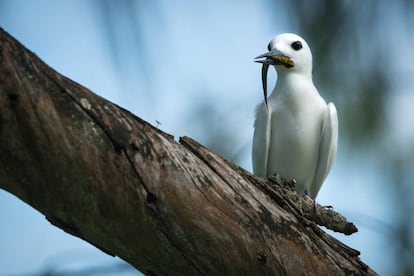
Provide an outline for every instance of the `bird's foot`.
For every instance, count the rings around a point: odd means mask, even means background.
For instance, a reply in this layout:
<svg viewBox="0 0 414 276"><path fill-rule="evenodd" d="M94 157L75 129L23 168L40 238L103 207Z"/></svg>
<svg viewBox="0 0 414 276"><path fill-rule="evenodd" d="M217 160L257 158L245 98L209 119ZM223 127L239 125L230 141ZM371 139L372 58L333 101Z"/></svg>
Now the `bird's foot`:
<svg viewBox="0 0 414 276"><path fill-rule="evenodd" d="M284 181L286 182L284 183L286 187L293 191L297 190L296 189L296 180L292 178L292 179L288 181Z"/></svg>
<svg viewBox="0 0 414 276"><path fill-rule="evenodd" d="M304 198L307 200L311 200L313 203L313 213L316 214L316 201L310 197L307 189L305 189L304 194Z"/></svg>
<svg viewBox="0 0 414 276"><path fill-rule="evenodd" d="M271 183L272 184L277 185L281 185L283 183L283 179L281 178L279 174L276 173L268 177L268 179Z"/></svg>
<svg viewBox="0 0 414 276"><path fill-rule="evenodd" d="M311 200L313 204L312 204L313 206L312 207L314 216L317 212L317 210L316 206L317 208L316 204L317 206L316 200L311 198L310 196L305 193L304 198L307 200ZM333 211L333 206L329 205L326 205L322 206L318 204L318 207L319 209L323 209L329 211Z"/></svg>
<svg viewBox="0 0 414 276"><path fill-rule="evenodd" d="M295 179L287 180L283 178L277 173L276 173L269 177L268 176L268 180L273 184L275 184L283 186L283 188L287 188L288 190L295 191L296 189L296 181Z"/></svg>

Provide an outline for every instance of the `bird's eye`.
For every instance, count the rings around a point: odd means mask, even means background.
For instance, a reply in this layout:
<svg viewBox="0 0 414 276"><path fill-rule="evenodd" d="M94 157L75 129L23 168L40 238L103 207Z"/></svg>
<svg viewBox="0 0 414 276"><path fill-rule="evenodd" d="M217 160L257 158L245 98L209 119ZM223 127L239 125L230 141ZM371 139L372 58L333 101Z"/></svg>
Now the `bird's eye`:
<svg viewBox="0 0 414 276"><path fill-rule="evenodd" d="M301 42L300 41L296 41L292 43L291 46L294 50L298 51L299 50L303 47Z"/></svg>
<svg viewBox="0 0 414 276"><path fill-rule="evenodd" d="M271 51L271 43L269 43L267 47L268 51Z"/></svg>

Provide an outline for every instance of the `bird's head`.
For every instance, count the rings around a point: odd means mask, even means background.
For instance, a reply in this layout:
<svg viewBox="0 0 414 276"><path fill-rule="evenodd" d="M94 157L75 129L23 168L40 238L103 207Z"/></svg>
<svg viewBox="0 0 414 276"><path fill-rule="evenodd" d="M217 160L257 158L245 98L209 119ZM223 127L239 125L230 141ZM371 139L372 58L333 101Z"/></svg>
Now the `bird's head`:
<svg viewBox="0 0 414 276"><path fill-rule="evenodd" d="M263 64L262 69L262 80L266 104L267 107L267 73L270 65L274 66L279 75L289 74L294 72L304 74L311 76L312 72L312 56L310 48L304 39L297 35L292 33L286 33L278 35L268 43L268 52L265 53L255 58L255 61Z"/></svg>
<svg viewBox="0 0 414 276"><path fill-rule="evenodd" d="M269 42L268 47L269 51L257 57L256 58L256 62L269 65L274 65L278 73L287 72L295 72L312 73L312 56L310 48L304 39L297 35L292 33L285 33L277 36Z"/></svg>

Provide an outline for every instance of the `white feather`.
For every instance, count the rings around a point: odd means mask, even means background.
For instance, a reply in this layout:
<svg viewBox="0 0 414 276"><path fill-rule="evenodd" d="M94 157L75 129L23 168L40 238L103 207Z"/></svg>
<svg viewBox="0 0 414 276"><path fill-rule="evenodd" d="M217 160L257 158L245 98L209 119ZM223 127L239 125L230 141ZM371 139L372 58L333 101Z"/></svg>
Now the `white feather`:
<svg viewBox="0 0 414 276"><path fill-rule="evenodd" d="M319 151L319 157L312 184L309 190L309 195L311 198L315 198L319 191L333 164L334 160L336 156L338 136L338 123L337 112L335 107L333 103L329 103L325 111L324 118L322 125L321 136L321 141Z"/></svg>

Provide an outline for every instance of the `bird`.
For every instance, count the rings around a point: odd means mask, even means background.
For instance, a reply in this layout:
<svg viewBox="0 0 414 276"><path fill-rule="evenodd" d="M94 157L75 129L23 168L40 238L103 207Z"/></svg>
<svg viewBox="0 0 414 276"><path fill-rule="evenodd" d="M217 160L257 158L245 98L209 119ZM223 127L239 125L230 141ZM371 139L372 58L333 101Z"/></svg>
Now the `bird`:
<svg viewBox="0 0 414 276"><path fill-rule="evenodd" d="M334 162L336 156L338 139L338 120L336 108L333 103L326 103L319 93L313 82L312 75L312 55L310 47L304 39L298 35L291 33L283 33L272 39L268 45L268 52L256 57L255 61L262 64L262 81L264 100L257 106L254 127L252 154L253 173L258 176L267 177L278 174L283 178L289 180L294 179L296 183L296 191L300 194L315 199ZM271 95L267 98L267 75L269 66L273 66L277 74L276 84Z"/></svg>

